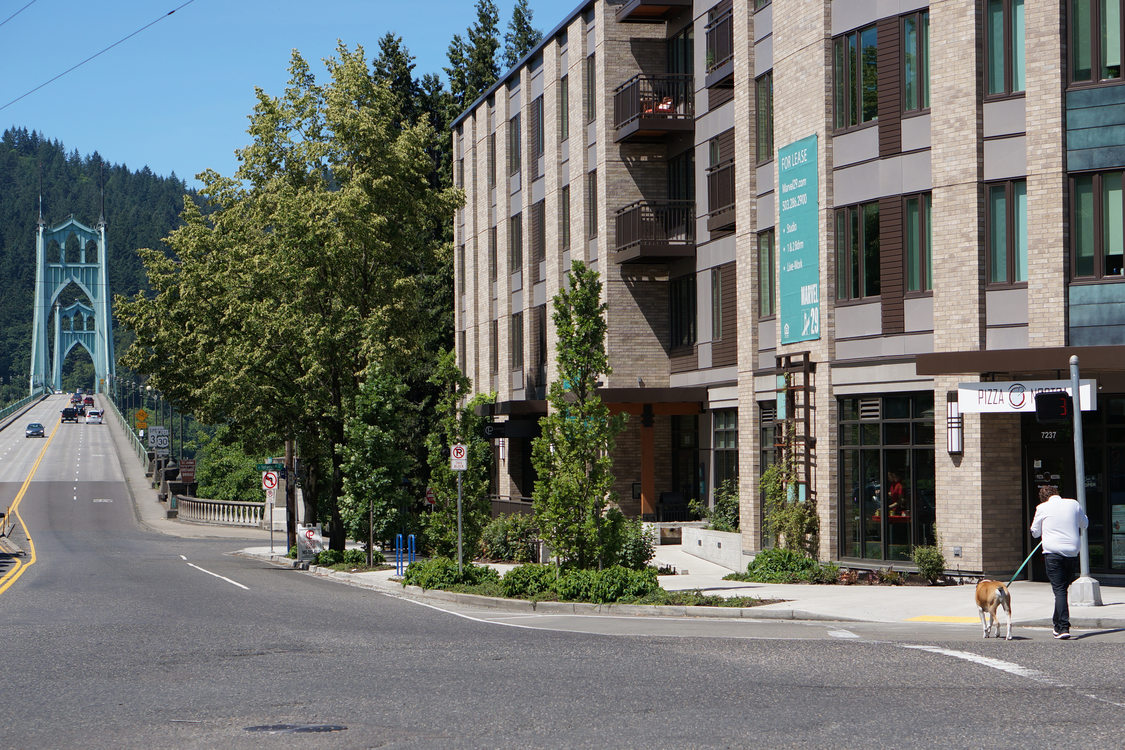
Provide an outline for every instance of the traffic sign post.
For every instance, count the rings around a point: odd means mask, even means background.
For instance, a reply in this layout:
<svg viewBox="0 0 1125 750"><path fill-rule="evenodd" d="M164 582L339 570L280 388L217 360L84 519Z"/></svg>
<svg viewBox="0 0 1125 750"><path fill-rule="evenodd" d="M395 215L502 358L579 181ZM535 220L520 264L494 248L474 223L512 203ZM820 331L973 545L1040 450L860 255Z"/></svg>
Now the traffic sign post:
<svg viewBox="0 0 1125 750"><path fill-rule="evenodd" d="M170 440L168 427L160 425L154 425L148 429L147 441L149 449L154 451L155 455L159 457L167 457L169 453Z"/></svg>
<svg viewBox="0 0 1125 750"><path fill-rule="evenodd" d="M462 484L463 472L467 470L468 466L467 448L465 444L458 443L451 446L450 453L451 469L457 473L457 536L458 564L459 574L463 569L462 538Z"/></svg>

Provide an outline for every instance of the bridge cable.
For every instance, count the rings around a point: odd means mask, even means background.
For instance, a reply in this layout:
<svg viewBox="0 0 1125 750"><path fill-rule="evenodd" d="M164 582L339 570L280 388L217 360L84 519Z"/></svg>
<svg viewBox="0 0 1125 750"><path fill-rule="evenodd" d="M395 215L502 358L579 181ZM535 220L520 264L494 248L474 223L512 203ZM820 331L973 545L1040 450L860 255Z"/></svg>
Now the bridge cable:
<svg viewBox="0 0 1125 750"><path fill-rule="evenodd" d="M104 48L43 83L1 106L1 111L50 84L69 73L113 48L142 32L195 1L187 0L180 5L154 20Z"/></svg>
<svg viewBox="0 0 1125 750"><path fill-rule="evenodd" d="M31 0L22 7L13 13L2 21L0 21L0 26L4 25L29 7L37 1L35 0Z"/></svg>

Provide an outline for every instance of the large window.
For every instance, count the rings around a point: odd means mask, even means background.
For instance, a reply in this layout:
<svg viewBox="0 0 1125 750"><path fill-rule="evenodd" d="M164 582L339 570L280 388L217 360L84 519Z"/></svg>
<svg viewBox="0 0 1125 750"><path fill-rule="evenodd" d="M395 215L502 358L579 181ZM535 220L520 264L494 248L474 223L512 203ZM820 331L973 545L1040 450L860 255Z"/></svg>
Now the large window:
<svg viewBox="0 0 1125 750"><path fill-rule="evenodd" d="M560 141L566 141L569 137L569 92L568 88L569 81L568 76L564 76L560 79L559 86L559 133Z"/></svg>
<svg viewBox="0 0 1125 750"><path fill-rule="evenodd" d="M523 329L523 312L517 312L512 314L511 319L510 341L511 361L511 369L516 370L522 369L524 364Z"/></svg>
<svg viewBox="0 0 1125 750"><path fill-rule="evenodd" d="M494 226L490 228L489 235L488 258L488 266L489 280L494 283L497 279L497 228Z"/></svg>
<svg viewBox="0 0 1125 750"><path fill-rule="evenodd" d="M771 70L755 80L756 102L756 157L759 164L773 159L774 142L773 125L773 71Z"/></svg>
<svg viewBox="0 0 1125 750"><path fill-rule="evenodd" d="M494 188L496 184L496 134L493 132L488 135L487 154L487 167L488 189Z"/></svg>
<svg viewBox="0 0 1125 750"><path fill-rule="evenodd" d="M906 284L904 289L908 292L923 292L932 290L932 266L931 197L930 193L907 196L904 200L905 222Z"/></svg>
<svg viewBox="0 0 1125 750"><path fill-rule="evenodd" d="M586 187L586 233L587 239L592 239L598 237L598 220L597 203L598 199L597 186L597 173L595 169L587 174Z"/></svg>
<svg viewBox="0 0 1125 750"><path fill-rule="evenodd" d="M596 58L593 53L586 58L584 65L584 75L585 79L584 102L585 115L587 123L593 122L596 117L596 105L597 101L596 90Z"/></svg>
<svg viewBox="0 0 1125 750"><path fill-rule="evenodd" d="M987 73L987 95L1004 95L1025 91L1024 0L987 0L985 24L986 28L985 38Z"/></svg>
<svg viewBox="0 0 1125 750"><path fill-rule="evenodd" d="M723 337L723 320L722 311L723 307L722 286L723 271L721 267L711 268L711 303L712 341L720 341Z"/></svg>
<svg viewBox="0 0 1125 750"><path fill-rule="evenodd" d="M522 214L518 214L510 218L509 231L509 273L516 273L522 269Z"/></svg>
<svg viewBox="0 0 1125 750"><path fill-rule="evenodd" d="M835 127L841 130L877 120L877 33L874 25L835 38L834 43L834 75Z"/></svg>
<svg viewBox="0 0 1125 750"><path fill-rule="evenodd" d="M1070 43L1069 47L1070 81L1078 84L1122 79L1122 0L1069 0L1069 15Z"/></svg>
<svg viewBox="0 0 1125 750"><path fill-rule="evenodd" d="M903 104L906 111L929 109L929 11L921 11L904 17L902 30L903 40Z"/></svg>
<svg viewBox="0 0 1125 750"><path fill-rule="evenodd" d="M571 233L570 228L571 219L570 215L571 201L569 184L563 186L560 191L559 204L559 248L560 252L569 250Z"/></svg>
<svg viewBox="0 0 1125 750"><path fill-rule="evenodd" d="M935 538L934 405L932 392L843 398L839 400L840 459L839 479L840 557L882 560L909 560L913 546L934 544Z"/></svg>
<svg viewBox="0 0 1125 750"><path fill-rule="evenodd" d="M1072 276L1076 278L1121 278L1125 272L1123 261L1123 248L1125 244L1125 234L1123 218L1123 182L1121 171L1075 175L1071 177Z"/></svg>
<svg viewBox="0 0 1125 750"><path fill-rule="evenodd" d="M992 183L987 186L988 216L989 272L988 280L990 284L1018 284L1027 282L1027 200L1025 179L998 183Z"/></svg>
<svg viewBox="0 0 1125 750"><path fill-rule="evenodd" d="M518 113L509 120L508 164L509 170L509 175L513 175L520 171L521 159L521 135L520 114Z"/></svg>
<svg viewBox="0 0 1125 750"><path fill-rule="evenodd" d="M837 296L840 301L878 296L880 292L880 255L878 202L872 202L836 210Z"/></svg>
<svg viewBox="0 0 1125 750"><path fill-rule="evenodd" d="M738 474L738 414L737 409L718 409L713 412L713 466L714 486L716 490L720 488L723 482L728 480L737 482Z"/></svg>
<svg viewBox="0 0 1125 750"><path fill-rule="evenodd" d="M757 235L758 247L758 308L759 316L763 318L773 316L775 312L775 271L774 252L775 230L771 228Z"/></svg>
<svg viewBox="0 0 1125 750"><path fill-rule="evenodd" d="M694 345L696 341L696 277L694 273L671 280L670 285L670 345L672 349L687 347Z"/></svg>

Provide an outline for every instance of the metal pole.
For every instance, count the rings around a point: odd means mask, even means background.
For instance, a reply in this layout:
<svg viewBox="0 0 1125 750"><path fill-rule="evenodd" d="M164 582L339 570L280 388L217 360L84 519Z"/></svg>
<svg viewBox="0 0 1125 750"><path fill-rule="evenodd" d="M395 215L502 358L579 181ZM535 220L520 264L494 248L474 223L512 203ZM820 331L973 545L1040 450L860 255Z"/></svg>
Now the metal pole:
<svg viewBox="0 0 1125 750"><path fill-rule="evenodd" d="M458 492L457 499L457 536L458 564L459 574L462 573L462 492L462 481L463 471L457 471L457 488Z"/></svg>
<svg viewBox="0 0 1125 750"><path fill-rule="evenodd" d="M1084 461L1084 447L1082 427L1082 415L1079 370L1079 357L1073 354L1069 359L1073 408L1076 496L1082 512L1086 513L1086 485ZM1072 586L1072 600L1075 605L1084 606L1102 606L1099 583L1089 575L1089 563L1088 529L1081 529L1080 534L1080 577Z"/></svg>

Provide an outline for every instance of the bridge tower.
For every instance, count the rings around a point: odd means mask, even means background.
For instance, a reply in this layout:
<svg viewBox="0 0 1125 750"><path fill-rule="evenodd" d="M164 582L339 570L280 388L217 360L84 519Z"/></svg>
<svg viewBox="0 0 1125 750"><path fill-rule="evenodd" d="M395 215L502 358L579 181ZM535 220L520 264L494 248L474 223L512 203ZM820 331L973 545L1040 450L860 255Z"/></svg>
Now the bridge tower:
<svg viewBox="0 0 1125 750"><path fill-rule="evenodd" d="M61 389L62 363L75 346L83 346L91 356L95 371L95 392L106 392L115 370L110 290L108 279L108 251L105 220L100 220L94 230L72 218L48 228L41 216L38 224L36 242L36 271L30 387L32 394L46 387ZM77 302L59 310L58 297L72 282L90 299L91 305ZM53 313L54 317L54 341L52 362L48 363L48 326Z"/></svg>

